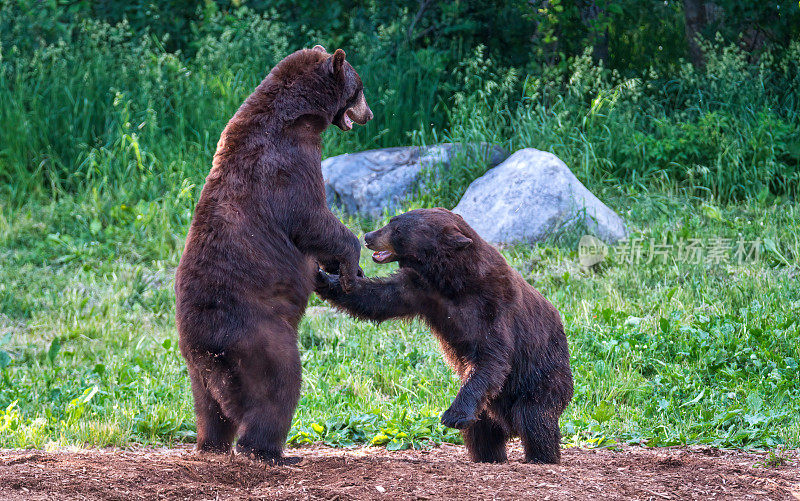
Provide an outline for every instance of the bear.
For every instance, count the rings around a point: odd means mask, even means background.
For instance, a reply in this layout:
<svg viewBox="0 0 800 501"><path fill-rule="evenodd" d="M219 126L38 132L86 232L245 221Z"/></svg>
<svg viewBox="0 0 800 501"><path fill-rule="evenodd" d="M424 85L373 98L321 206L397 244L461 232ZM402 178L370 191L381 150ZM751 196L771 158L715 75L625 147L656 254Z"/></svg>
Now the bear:
<svg viewBox="0 0 800 501"><path fill-rule="evenodd" d="M460 216L442 208L413 210L391 218L387 225L365 235L364 240L376 263L398 262L399 270L386 278L357 278L352 291L346 292L339 277L318 270L315 293L356 318L378 322L393 318L420 317L429 325L447 361L460 377L461 387L451 405L441 416L442 425L460 429L470 458L476 462L506 462L506 440L515 436L521 437L526 462L560 463L560 441L559 418L574 394L566 334L558 310L508 264L498 250L481 238Z"/></svg>
<svg viewBox="0 0 800 501"><path fill-rule="evenodd" d="M330 55L322 46L296 51L278 63L243 103L222 131L209 173L195 209L175 278L176 316L180 350L187 363L197 423L197 451L229 454L234 439L238 437L236 451L249 457L271 463L283 461L283 448L300 394L301 365L297 342L297 327L314 287L317 267L339 274L345 290L359 273L360 242L327 207L321 168L321 134L331 123L346 131L356 123L363 125L374 116L364 97L362 81L340 48Z"/></svg>

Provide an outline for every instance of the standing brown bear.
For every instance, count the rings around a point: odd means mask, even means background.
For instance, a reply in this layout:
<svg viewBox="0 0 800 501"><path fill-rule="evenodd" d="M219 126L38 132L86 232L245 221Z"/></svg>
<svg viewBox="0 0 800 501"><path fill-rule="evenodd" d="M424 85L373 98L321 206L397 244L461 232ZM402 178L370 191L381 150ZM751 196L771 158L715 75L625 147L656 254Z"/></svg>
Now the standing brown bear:
<svg viewBox="0 0 800 501"><path fill-rule="evenodd" d="M521 437L527 462L558 463L560 459L559 417L574 394L567 342L558 310L508 265L500 253L485 241L459 216L443 208L414 210L391 219L387 226L365 235L366 246L375 251L372 258L379 263L399 261L399 272L382 279L358 278L351 293L344 292L339 278L320 271L317 276L317 294L361 319L381 321L391 318L419 316L428 323L439 342L447 360L460 376L462 386L450 407L443 414L441 420L445 426L461 429L471 460L483 462L502 462L506 460L506 440L513 436Z"/></svg>
<svg viewBox="0 0 800 501"><path fill-rule="evenodd" d="M345 288L357 278L360 247L358 240L327 208L321 169L321 133L332 123L348 131L354 122L364 124L374 116L365 100L361 80L340 49L330 56L321 46L292 53L273 68L227 124L219 140L212 167L196 207L175 281L177 320L181 352L187 362L197 418L197 446L200 451L229 452L234 436L238 436L237 450L265 461L279 461L300 391L301 366L297 343L297 328L313 286L318 261L327 271L341 273Z"/></svg>

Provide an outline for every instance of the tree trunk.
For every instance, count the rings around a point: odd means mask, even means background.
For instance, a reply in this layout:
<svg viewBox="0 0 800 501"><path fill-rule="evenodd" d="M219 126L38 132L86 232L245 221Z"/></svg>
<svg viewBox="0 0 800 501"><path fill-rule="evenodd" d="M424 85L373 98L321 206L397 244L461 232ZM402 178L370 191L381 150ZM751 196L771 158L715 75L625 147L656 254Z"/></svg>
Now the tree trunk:
<svg viewBox="0 0 800 501"><path fill-rule="evenodd" d="M597 26L598 19L604 14L604 11L598 7L595 0L590 0L584 3L580 9L580 13L582 22L588 29L592 35L593 47L593 55L596 61L607 63L609 54L608 37L608 29L605 22L602 27Z"/></svg>
<svg viewBox="0 0 800 501"><path fill-rule="evenodd" d="M703 0L684 0L685 26L685 30L688 46L689 58L695 67L702 67L704 64L703 54L697 40L697 36L707 24L706 9Z"/></svg>
<svg viewBox="0 0 800 501"><path fill-rule="evenodd" d="M724 22L724 13L721 7L720 7L713 2L700 0L684 0L685 28L686 35L689 51L689 56L691 61L695 67L702 67L705 63L702 51L697 41L697 35L701 33L709 24Z"/></svg>

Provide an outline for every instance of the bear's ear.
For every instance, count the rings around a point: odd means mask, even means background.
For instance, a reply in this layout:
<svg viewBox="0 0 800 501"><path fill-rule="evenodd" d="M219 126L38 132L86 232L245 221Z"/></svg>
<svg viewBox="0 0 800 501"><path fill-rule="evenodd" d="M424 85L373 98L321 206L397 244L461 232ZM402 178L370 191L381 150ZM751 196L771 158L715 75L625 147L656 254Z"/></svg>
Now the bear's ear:
<svg viewBox="0 0 800 501"><path fill-rule="evenodd" d="M342 70L346 55L342 49L337 49L334 54L332 59L333 67L333 71L334 75L338 76L342 74Z"/></svg>
<svg viewBox="0 0 800 501"><path fill-rule="evenodd" d="M473 240L468 237L461 232L457 227L452 227L445 230L444 235L444 240L446 244L452 248L457 249L463 249L467 247L473 243Z"/></svg>
<svg viewBox="0 0 800 501"><path fill-rule="evenodd" d="M327 54L327 52L325 48L321 45L315 45L312 50L314 50L322 53Z"/></svg>

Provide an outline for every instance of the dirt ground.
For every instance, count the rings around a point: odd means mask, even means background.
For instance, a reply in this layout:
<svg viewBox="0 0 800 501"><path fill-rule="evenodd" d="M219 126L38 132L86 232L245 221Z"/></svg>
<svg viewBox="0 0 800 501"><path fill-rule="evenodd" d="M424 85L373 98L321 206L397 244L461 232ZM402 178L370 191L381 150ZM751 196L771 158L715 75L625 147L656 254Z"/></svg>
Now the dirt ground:
<svg viewBox="0 0 800 501"><path fill-rule="evenodd" d="M797 454L791 454L792 461L784 466L764 467L765 455L705 448L651 448L625 447L618 451L565 449L560 466L524 464L519 444L513 444L508 464L494 465L468 463L463 446L446 445L426 451L389 452L374 447L351 450L315 447L288 450L288 454L301 459L296 465L269 467L238 456L198 456L189 449L86 450L49 452L0 450L0 499L116 499L120 500L153 499L514 499L524 498L545 500L612 499L672 500L677 499L777 499L800 500L800 471Z"/></svg>

